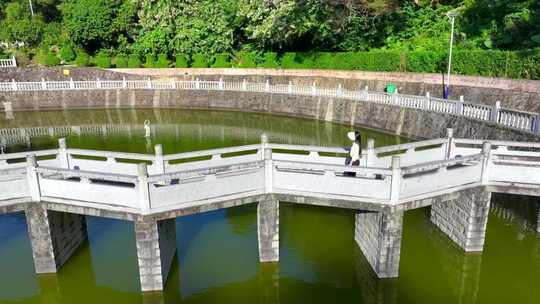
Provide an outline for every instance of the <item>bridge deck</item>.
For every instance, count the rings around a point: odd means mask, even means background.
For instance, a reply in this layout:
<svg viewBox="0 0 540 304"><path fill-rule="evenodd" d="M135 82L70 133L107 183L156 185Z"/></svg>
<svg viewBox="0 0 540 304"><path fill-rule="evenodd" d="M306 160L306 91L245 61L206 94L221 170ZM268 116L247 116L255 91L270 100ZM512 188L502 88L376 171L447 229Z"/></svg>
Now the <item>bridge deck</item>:
<svg viewBox="0 0 540 304"><path fill-rule="evenodd" d="M391 146L375 148L373 140L369 140L358 168L343 165L346 151L342 148L274 144L264 141L260 144L168 155L163 155L161 145L156 146L156 155L75 149L67 148L63 139L58 149L18 153L0 154L0 212L6 212L25 202L45 202L84 213L93 212L104 212L111 216L115 214L129 214L128 219L141 215L159 214L165 217L216 209L258 201L265 195L271 194L281 200L354 209L368 210L411 209L431 204L432 199L466 189L483 186L494 192L536 194L540 192L540 143L531 143L471 140L450 137ZM348 172L354 172L357 176L349 176Z"/></svg>

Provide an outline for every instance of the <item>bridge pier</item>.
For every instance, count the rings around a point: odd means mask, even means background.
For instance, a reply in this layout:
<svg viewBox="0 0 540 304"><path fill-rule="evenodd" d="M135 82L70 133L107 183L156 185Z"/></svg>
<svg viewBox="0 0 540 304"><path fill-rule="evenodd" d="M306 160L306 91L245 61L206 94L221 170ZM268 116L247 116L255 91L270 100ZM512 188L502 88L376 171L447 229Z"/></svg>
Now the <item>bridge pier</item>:
<svg viewBox="0 0 540 304"><path fill-rule="evenodd" d="M38 203L30 203L25 210L29 236L31 243L33 257L36 273L56 273L60 268L71 256L75 251L87 238L85 217L82 215L48 210L44 204Z"/></svg>
<svg viewBox="0 0 540 304"><path fill-rule="evenodd" d="M136 239L136 243L141 289L143 292L150 291L159 291L163 290L166 283L171 266L173 263L176 252L176 231L175 218L159 221L152 217L143 217L135 220L134 225Z"/></svg>
<svg viewBox="0 0 540 304"><path fill-rule="evenodd" d="M491 192L487 192L483 187L460 191L457 198L448 201L436 203L431 206L431 220L437 227L466 252L475 252L483 250L491 196Z"/></svg>
<svg viewBox="0 0 540 304"><path fill-rule="evenodd" d="M378 278L394 278L398 276L401 244L403 225L403 212L393 212L389 213L383 212L362 212L355 215L355 240L371 267L374 271Z"/></svg>
<svg viewBox="0 0 540 304"><path fill-rule="evenodd" d="M279 261L279 202L272 197L268 197L258 203L257 212L258 236L259 258L260 262L274 262Z"/></svg>

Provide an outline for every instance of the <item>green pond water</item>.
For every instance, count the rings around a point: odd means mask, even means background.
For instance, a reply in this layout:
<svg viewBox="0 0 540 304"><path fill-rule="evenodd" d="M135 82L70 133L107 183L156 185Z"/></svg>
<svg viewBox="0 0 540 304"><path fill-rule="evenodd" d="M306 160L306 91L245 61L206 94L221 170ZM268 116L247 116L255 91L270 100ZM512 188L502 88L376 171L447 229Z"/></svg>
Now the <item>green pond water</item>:
<svg viewBox="0 0 540 304"><path fill-rule="evenodd" d="M56 275L35 275L24 215L20 213L0 215L0 303L412 303L540 303L540 234L535 233L538 208L538 199L514 196L494 195L488 224L486 245L483 253L465 254L429 221L429 207L405 212L399 279L378 280L353 241L354 215L352 211L281 203L280 208L280 262L273 264L259 264L258 259L256 217L256 205L250 205L177 218L177 254L164 293L140 294L133 228L133 223L87 216L88 239ZM0 129L42 127L44 134L30 138L2 138L4 152L14 152L56 147L59 130L71 130L67 138L69 147L152 153L154 144L162 144L166 153L257 143L262 133L267 133L272 142L332 146L345 146L349 144L346 133L351 127L308 120L242 113L159 109L143 110L17 112L12 120L0 116ZM405 142L403 138L363 129L364 139L375 138L377 146ZM150 119L153 127L151 140L145 140L142 126L145 119ZM76 134L78 129L87 131Z"/></svg>

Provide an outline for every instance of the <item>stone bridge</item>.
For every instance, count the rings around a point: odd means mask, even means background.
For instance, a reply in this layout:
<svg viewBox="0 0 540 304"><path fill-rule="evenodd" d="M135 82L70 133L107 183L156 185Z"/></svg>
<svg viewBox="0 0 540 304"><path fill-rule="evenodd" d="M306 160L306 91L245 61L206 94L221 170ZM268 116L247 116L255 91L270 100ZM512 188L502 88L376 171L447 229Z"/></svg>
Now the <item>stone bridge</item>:
<svg viewBox="0 0 540 304"><path fill-rule="evenodd" d="M343 166L345 152L343 148L319 147L269 143L266 136L262 135L260 144L168 155L163 155L161 145L156 145L154 155L76 149L68 148L64 139L60 139L59 148L32 152L0 154L0 213L25 211L36 271L40 273L56 272L86 238L85 214L133 221L142 291L163 290L175 252L175 217L257 202L259 259L262 263L279 261L279 202L326 206L355 210L355 240L378 278L398 277L404 211L431 206L431 221L466 252L483 250L490 201L492 192L540 196L540 143L474 140L455 138L449 128L448 137L376 148L371 138L362 153L360 167Z"/></svg>

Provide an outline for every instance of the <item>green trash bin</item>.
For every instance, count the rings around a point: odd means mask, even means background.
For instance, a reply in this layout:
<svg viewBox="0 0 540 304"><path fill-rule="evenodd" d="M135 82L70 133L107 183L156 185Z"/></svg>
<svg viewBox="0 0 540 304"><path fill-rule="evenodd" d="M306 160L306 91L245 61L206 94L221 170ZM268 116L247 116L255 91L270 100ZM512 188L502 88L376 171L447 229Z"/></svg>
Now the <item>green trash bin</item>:
<svg viewBox="0 0 540 304"><path fill-rule="evenodd" d="M385 87L385 91L386 93L391 95L395 93L396 91L396 85L392 83L387 83Z"/></svg>

